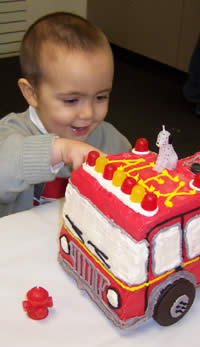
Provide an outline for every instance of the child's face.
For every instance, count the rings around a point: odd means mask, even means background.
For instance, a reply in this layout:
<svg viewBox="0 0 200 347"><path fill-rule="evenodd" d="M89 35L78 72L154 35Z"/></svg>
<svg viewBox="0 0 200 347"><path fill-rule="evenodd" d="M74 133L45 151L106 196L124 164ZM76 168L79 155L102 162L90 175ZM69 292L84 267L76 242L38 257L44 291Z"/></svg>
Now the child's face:
<svg viewBox="0 0 200 347"><path fill-rule="evenodd" d="M103 49L99 49L94 52L75 51L70 53L63 49L57 49L56 55L56 59L51 59L51 46L44 49L41 61L41 65L44 77L36 92L36 110L43 124L48 132L53 133L61 137L77 140L85 141L88 136L99 124L105 117L108 109L109 97L112 86L113 76L113 60L111 52L108 48Z"/></svg>

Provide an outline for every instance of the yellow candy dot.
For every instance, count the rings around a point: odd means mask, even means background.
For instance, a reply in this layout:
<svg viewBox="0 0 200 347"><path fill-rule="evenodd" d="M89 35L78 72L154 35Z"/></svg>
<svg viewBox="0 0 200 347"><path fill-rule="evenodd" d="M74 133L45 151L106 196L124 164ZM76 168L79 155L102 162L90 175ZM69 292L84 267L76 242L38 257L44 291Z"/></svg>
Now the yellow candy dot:
<svg viewBox="0 0 200 347"><path fill-rule="evenodd" d="M105 157L98 157L96 161L95 170L100 173L103 173L104 172L104 168L107 163L108 163L108 159Z"/></svg>
<svg viewBox="0 0 200 347"><path fill-rule="evenodd" d="M114 185L118 187L120 187L122 184L127 175L126 174L124 171L120 170L116 170L113 176L112 182L113 184Z"/></svg>
<svg viewBox="0 0 200 347"><path fill-rule="evenodd" d="M143 199L145 194L145 190L143 186L137 184L137 185L134 186L131 192L130 199L133 202L137 203L141 203L141 202Z"/></svg>

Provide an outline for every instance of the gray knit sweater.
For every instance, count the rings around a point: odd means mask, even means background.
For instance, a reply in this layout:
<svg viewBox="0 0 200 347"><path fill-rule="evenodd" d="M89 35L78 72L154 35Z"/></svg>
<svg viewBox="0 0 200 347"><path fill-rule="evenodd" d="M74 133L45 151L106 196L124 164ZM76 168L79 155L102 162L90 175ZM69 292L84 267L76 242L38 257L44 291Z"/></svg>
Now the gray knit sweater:
<svg viewBox="0 0 200 347"><path fill-rule="evenodd" d="M12 113L0 120L0 161L1 165L0 172L0 217L13 213L29 209L33 207L33 195L34 185L40 183L53 180L55 176L52 172L50 163L50 159L52 144L55 134L41 134L40 130L36 127L30 119L29 110L19 114ZM102 122L88 138L86 142L98 148L107 153L118 153L126 151L130 151L131 146L127 139L115 128L110 124L106 122ZM71 172L70 167L64 166L56 176L69 177Z"/></svg>

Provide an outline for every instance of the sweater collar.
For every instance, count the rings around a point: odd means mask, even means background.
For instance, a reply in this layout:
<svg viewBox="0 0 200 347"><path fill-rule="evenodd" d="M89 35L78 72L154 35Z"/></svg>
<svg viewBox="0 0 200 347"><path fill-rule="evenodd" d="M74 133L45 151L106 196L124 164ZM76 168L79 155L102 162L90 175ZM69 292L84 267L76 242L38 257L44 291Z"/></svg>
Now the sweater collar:
<svg viewBox="0 0 200 347"><path fill-rule="evenodd" d="M29 115L31 120L35 126L39 129L42 134L46 134L48 133L44 126L43 125L35 109L31 106L29 106Z"/></svg>

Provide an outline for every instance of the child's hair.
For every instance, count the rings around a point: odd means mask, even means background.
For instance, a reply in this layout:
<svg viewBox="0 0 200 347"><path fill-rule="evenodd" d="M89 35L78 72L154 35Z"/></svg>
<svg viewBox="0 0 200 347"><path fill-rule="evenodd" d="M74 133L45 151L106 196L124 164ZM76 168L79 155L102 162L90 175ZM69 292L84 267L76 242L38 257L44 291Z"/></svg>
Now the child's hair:
<svg viewBox="0 0 200 347"><path fill-rule="evenodd" d="M101 30L82 17L71 13L61 12L53 13L40 18L30 26L25 34L21 45L20 56L20 63L23 76L35 86L38 86L42 77L42 72L40 68L40 54L42 45L46 42L51 42L57 46L61 46L71 50L76 50L93 51L97 48L107 46L109 45L108 40Z"/></svg>

